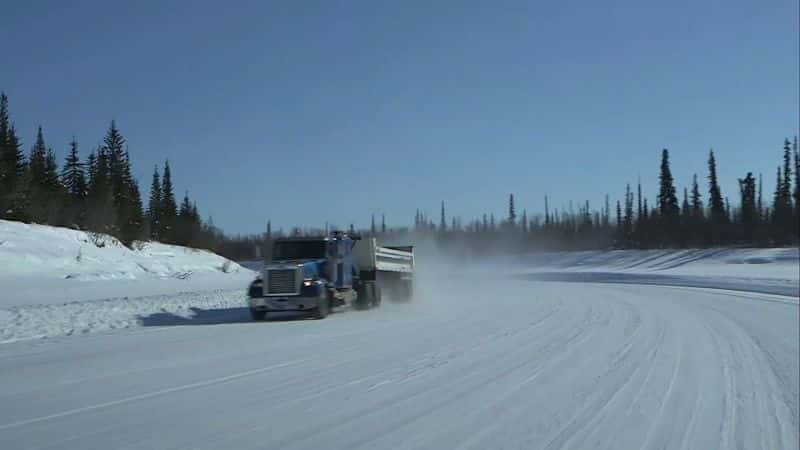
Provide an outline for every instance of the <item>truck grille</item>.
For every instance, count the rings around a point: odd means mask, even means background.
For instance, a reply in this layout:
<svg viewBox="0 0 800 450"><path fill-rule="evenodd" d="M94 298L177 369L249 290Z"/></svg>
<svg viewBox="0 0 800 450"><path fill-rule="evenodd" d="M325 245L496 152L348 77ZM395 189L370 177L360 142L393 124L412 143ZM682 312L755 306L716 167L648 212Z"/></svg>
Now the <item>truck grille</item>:
<svg viewBox="0 0 800 450"><path fill-rule="evenodd" d="M293 294L297 293L296 274L296 269L273 269L268 271L268 275L267 294Z"/></svg>

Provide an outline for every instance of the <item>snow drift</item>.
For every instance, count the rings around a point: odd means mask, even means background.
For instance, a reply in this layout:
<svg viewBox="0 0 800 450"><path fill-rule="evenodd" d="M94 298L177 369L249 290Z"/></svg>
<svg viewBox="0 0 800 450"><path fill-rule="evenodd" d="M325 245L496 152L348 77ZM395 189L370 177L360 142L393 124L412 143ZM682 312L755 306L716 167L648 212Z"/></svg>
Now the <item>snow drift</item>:
<svg viewBox="0 0 800 450"><path fill-rule="evenodd" d="M84 280L133 279L144 277L182 277L199 272L237 272L242 268L228 259L207 251L152 242L134 242L131 250L115 238L103 234L86 232L63 228L0 220L0 264L3 268L2 277L34 276Z"/></svg>
<svg viewBox="0 0 800 450"><path fill-rule="evenodd" d="M151 295L219 288L220 283L230 285L231 281L240 286L242 278L250 278L251 272L232 261L208 251L152 242L134 242L130 249L111 236L63 228L0 220L0 295L0 307L15 305L61 302L141 295Z"/></svg>

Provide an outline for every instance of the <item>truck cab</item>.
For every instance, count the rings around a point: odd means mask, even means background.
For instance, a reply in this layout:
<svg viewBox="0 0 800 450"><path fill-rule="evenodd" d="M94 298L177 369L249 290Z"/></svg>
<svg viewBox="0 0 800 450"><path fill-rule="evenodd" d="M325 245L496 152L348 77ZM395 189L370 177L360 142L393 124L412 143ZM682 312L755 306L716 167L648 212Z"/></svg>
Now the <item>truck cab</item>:
<svg viewBox="0 0 800 450"><path fill-rule="evenodd" d="M274 240L270 260L266 262L258 277L252 282L248 290L248 301L251 314L255 320L262 320L271 312L306 312L317 318L324 318L333 307L350 305L359 308L368 308L376 305L381 299L369 294L375 289L366 290L355 262L354 248L358 239L339 232L329 236L321 237L283 238Z"/></svg>

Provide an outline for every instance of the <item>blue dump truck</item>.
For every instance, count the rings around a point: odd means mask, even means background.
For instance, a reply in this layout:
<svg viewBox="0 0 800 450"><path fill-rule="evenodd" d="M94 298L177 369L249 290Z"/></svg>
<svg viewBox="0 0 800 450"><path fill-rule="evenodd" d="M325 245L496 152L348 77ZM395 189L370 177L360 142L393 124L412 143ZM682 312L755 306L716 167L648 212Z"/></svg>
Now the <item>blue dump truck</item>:
<svg viewBox="0 0 800 450"><path fill-rule="evenodd" d="M248 291L248 306L254 320L264 320L273 312L304 312L317 319L323 319L336 307L348 307L361 310L379 307L384 293L391 301L409 301L413 295L414 255L412 246L378 246L375 239L349 235L335 231L331 236L291 238L283 238L274 240L270 255L261 272L250 285Z"/></svg>

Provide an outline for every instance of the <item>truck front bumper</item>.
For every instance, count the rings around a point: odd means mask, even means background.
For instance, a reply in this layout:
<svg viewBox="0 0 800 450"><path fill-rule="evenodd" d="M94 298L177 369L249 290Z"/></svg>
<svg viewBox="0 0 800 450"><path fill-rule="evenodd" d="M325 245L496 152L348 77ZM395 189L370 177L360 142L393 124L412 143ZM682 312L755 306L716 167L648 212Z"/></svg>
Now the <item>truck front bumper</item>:
<svg viewBox="0 0 800 450"><path fill-rule="evenodd" d="M258 311L276 312L281 311L309 311L317 308L318 304L318 297L310 297L290 296L288 297L257 297L249 298L248 302L250 309Z"/></svg>

